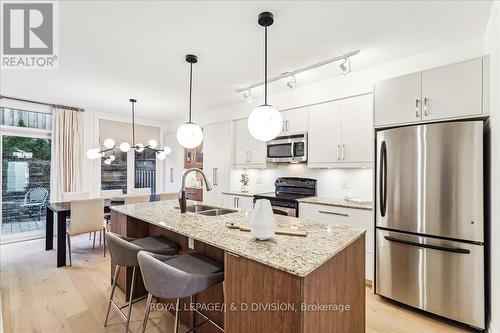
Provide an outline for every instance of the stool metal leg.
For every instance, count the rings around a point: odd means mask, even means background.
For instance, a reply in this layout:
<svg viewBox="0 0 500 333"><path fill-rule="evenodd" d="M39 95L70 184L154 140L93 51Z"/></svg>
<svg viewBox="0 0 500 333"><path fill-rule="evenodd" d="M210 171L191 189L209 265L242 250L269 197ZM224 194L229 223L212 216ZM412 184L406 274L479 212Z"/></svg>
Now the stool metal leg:
<svg viewBox="0 0 500 333"><path fill-rule="evenodd" d="M134 265L133 269L131 287L129 301L129 306L127 319L126 326L126 332L128 332L129 328L129 323L130 323L132 307L133 295L135 283L136 268Z"/></svg>
<svg viewBox="0 0 500 333"><path fill-rule="evenodd" d="M195 305L193 303L193 297L191 294L190 298L190 302L191 318L191 329L194 333L195 327L195 311L193 311L193 309Z"/></svg>
<svg viewBox="0 0 500 333"><path fill-rule="evenodd" d="M113 281L113 284L109 300L109 302L106 317L104 325L106 327L112 302L116 286L119 273L121 267L118 265L116 265L115 270Z"/></svg>
<svg viewBox="0 0 500 333"><path fill-rule="evenodd" d="M180 299L178 298L177 297L176 304L175 320L174 327L174 333L178 333L179 325L179 321L180 317L179 313Z"/></svg>
<svg viewBox="0 0 500 333"><path fill-rule="evenodd" d="M150 293L148 293L148 297L147 299L145 311L142 328L142 333L144 333L146 329L147 323L149 317L151 304L152 300L152 294Z"/></svg>

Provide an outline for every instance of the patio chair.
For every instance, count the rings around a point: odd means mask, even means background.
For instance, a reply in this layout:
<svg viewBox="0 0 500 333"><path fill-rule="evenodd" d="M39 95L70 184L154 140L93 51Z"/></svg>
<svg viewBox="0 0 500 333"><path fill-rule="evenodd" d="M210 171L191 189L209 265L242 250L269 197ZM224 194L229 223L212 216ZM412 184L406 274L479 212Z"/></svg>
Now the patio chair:
<svg viewBox="0 0 500 333"><path fill-rule="evenodd" d="M42 212L48 197L48 190L42 187L38 187L30 189L26 192L23 203L18 206L24 211L28 211L31 217L33 217L33 212L36 211L38 212L38 221L40 221Z"/></svg>

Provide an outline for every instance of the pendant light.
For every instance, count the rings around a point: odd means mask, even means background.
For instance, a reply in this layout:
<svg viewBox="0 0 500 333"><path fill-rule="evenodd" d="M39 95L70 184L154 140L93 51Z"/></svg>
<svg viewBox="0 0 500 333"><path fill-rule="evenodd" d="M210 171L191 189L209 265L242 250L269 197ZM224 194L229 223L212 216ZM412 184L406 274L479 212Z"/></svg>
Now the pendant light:
<svg viewBox="0 0 500 333"><path fill-rule="evenodd" d="M268 141L273 139L281 132L282 126L282 117L279 111L267 103L267 95L267 28L274 23L273 14L268 12L264 12L258 15L258 21L259 25L264 27L265 31L264 68L264 104L257 107L250 114L248 120L248 128L251 135L258 140L263 141Z"/></svg>
<svg viewBox="0 0 500 333"><path fill-rule="evenodd" d="M192 122L192 68L194 63L198 62L197 56L189 54L185 58L190 65L189 90L189 112L188 121L179 127L177 131L177 140L183 147L188 148L194 148L201 144L203 140L203 132L200 126Z"/></svg>
<svg viewBox="0 0 500 333"><path fill-rule="evenodd" d="M160 160L164 160L171 151L170 147L166 146L162 149L158 148L158 144L156 140L152 139L148 140L146 147L141 143L135 143L135 103L138 101L135 99L128 99L131 103L132 107L132 145L126 142L122 142L119 146L119 149L123 152L127 152L133 149L137 152L140 153L146 150L154 151L156 156ZM111 152L115 146L115 141L111 138L106 138L103 143L105 149L102 150L98 148L89 149L87 152L87 157L90 159L95 159L100 158L104 159L104 163L108 165L116 159L114 155L106 155L106 153Z"/></svg>

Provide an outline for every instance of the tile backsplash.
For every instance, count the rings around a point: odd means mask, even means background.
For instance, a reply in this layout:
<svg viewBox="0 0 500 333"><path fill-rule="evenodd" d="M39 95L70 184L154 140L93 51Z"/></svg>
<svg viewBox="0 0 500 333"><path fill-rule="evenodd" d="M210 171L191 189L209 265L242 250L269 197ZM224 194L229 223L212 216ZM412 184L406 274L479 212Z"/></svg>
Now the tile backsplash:
<svg viewBox="0 0 500 333"><path fill-rule="evenodd" d="M274 191L274 182L277 177L301 177L317 179L317 191L319 196L338 198L343 198L349 191L353 198L367 199L371 200L373 196L373 172L372 168L360 169L308 169L306 164L278 164L274 165L270 165L265 169L231 169L230 190L239 190L241 187L240 178L242 173L246 172L249 177L249 191Z"/></svg>

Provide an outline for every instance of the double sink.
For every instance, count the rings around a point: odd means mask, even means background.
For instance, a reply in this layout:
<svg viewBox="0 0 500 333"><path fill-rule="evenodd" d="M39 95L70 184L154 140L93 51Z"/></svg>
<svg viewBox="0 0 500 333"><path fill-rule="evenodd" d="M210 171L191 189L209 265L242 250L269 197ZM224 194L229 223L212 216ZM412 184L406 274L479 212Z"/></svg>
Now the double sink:
<svg viewBox="0 0 500 333"><path fill-rule="evenodd" d="M189 212L207 216L218 216L233 213L238 211L236 210L230 209L212 206L200 204L194 204L196 205L191 205L187 206L186 211ZM175 208L179 209L178 207Z"/></svg>

